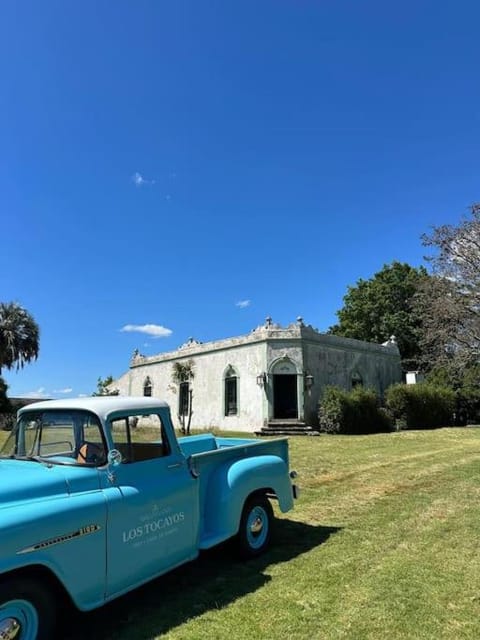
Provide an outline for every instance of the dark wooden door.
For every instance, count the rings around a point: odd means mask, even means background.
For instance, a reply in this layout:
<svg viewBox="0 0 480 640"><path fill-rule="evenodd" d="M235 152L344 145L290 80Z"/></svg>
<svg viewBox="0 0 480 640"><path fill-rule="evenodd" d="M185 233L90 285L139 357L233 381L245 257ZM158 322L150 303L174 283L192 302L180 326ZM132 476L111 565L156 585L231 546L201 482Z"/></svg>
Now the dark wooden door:
<svg viewBox="0 0 480 640"><path fill-rule="evenodd" d="M297 382L297 376L292 374L285 374L283 375L273 375L273 382L274 406L274 419L298 419L298 413Z"/></svg>

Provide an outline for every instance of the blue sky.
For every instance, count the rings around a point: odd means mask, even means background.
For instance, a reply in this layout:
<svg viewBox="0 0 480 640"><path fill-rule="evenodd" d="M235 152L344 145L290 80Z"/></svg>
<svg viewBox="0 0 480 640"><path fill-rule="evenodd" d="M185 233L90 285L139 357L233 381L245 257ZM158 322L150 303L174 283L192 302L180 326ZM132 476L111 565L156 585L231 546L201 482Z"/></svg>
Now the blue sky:
<svg viewBox="0 0 480 640"><path fill-rule="evenodd" d="M5 372L10 394L58 397L92 393L98 377L123 373L136 346L146 355L174 349L191 336L207 341L249 332L268 316L285 325L299 316L322 331L334 323L348 285L369 277L394 259L419 266L425 253L419 237L434 225L457 221L479 197L480 64L478 31L480 4L474 1L286 0L54 1L4 0L0 5L0 207L3 235L0 256L0 300L19 302L31 312L41 327L40 358L17 373ZM157 337L131 329L156 324Z"/></svg>

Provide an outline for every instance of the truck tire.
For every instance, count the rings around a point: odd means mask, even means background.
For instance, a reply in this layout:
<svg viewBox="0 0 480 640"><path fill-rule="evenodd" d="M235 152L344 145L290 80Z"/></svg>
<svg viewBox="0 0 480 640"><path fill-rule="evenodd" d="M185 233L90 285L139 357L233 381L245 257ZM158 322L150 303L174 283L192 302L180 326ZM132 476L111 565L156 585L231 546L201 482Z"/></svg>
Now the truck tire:
<svg viewBox="0 0 480 640"><path fill-rule="evenodd" d="M47 585L43 586L37 581L21 576L3 580L0 584L0 637L11 638L17 640L52 640L55 636L55 602L54 597Z"/></svg>
<svg viewBox="0 0 480 640"><path fill-rule="evenodd" d="M268 499L263 494L257 494L252 496L247 499L244 505L241 517L239 531L237 535L237 543L240 556L245 559L257 557L265 551L268 547L270 542L273 519L273 509Z"/></svg>

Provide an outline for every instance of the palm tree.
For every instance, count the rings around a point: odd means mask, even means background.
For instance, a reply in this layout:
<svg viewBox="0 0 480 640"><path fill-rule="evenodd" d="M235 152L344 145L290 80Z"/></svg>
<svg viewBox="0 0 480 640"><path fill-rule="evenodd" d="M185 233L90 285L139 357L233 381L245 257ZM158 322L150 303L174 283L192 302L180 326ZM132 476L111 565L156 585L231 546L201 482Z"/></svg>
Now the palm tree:
<svg viewBox="0 0 480 640"><path fill-rule="evenodd" d="M172 369L172 381L179 386L179 412L178 417L181 424L181 429L182 433L190 434L190 428L193 411L192 406L193 391L190 385L190 381L194 379L194 372L195 362L191 359L183 363L181 362L174 362Z"/></svg>
<svg viewBox="0 0 480 640"><path fill-rule="evenodd" d="M9 369L15 368L18 370L31 361L37 359L39 351L39 327L33 318L23 307L16 303L0 303L0 374L2 367Z"/></svg>

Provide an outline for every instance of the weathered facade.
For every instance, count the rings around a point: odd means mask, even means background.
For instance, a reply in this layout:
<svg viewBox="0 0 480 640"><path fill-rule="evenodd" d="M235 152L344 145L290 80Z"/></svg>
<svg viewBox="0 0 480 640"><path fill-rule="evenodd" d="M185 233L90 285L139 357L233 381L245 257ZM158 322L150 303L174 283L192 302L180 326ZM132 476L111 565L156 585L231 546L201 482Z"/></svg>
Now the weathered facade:
<svg viewBox="0 0 480 640"><path fill-rule="evenodd" d="M202 344L191 338L177 350L148 357L135 352L131 360L129 370L111 385L122 395L152 395L166 400L172 408L172 418L188 412L190 401L193 412L192 427L210 428L215 427L228 430L254 431L266 425L282 422L317 424L318 404L324 387L333 384L349 390L357 384L376 389L381 395L390 384L401 380L400 355L394 337L381 345L324 334L305 324L301 318L284 329L267 318L265 323L246 335ZM174 382L173 373L175 363L191 363L194 376L180 383Z"/></svg>

